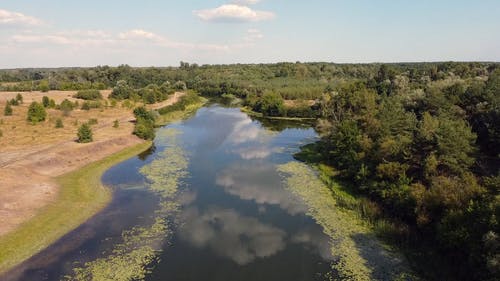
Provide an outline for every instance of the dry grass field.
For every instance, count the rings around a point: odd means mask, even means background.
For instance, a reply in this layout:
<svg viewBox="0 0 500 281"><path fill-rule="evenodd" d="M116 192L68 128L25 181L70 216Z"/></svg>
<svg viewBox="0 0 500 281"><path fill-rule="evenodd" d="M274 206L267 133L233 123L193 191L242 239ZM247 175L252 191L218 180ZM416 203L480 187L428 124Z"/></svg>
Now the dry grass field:
<svg viewBox="0 0 500 281"><path fill-rule="evenodd" d="M0 129L2 133L0 140L0 176L1 180L0 189L0 236L4 235L31 218L42 208L57 198L58 186L54 178L75 170L93 162L101 160L126 148L144 142L132 134L134 117L132 111L132 107L124 107L119 103L113 108L107 97L111 91L102 91L105 107L88 110L75 109L65 116L62 111L55 109L47 109L47 120L34 125L26 121L29 104L33 101L41 102L43 96L47 96L59 104L63 99L76 100L73 96L76 92L72 91L51 91L46 93L38 92L22 92L24 103L18 106L13 106L13 116L4 116L3 111L7 101L15 97L18 92L0 92ZM98 123L92 126L94 142L85 144L76 143L76 134L79 126L91 119L97 119ZM149 107L159 107L174 103L181 94L177 93L166 101ZM55 128L56 118L62 118L64 128ZM119 121L118 129L113 126L115 120ZM78 100L81 105L84 100Z"/></svg>

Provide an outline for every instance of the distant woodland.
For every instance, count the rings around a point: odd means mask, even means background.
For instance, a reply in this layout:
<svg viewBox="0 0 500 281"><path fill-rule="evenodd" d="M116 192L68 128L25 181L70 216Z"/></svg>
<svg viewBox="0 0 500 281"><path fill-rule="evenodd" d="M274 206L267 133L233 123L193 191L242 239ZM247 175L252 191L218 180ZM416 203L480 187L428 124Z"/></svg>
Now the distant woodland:
<svg viewBox="0 0 500 281"><path fill-rule="evenodd" d="M119 100L126 99L151 103L163 100L176 91L191 90L203 96L237 101L254 111L270 117L314 118L322 140L303 149L300 159L331 168L329 176L345 184L350 191L364 200L356 206L367 220L378 222L379 234L408 253L409 260L420 266L423 276L437 280L500 280L500 231L498 221L500 214L500 63L469 62L373 64L293 63L237 65L200 65L181 62L180 67L152 68L136 68L125 65L115 67L101 66L89 68L27 69L0 70L0 90L9 91L90 90L114 89L110 97Z"/></svg>

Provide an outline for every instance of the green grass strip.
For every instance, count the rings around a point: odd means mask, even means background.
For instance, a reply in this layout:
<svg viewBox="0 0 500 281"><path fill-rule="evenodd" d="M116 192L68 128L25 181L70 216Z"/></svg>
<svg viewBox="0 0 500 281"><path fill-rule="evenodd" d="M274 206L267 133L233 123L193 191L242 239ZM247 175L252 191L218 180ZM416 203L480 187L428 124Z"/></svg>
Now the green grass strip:
<svg viewBox="0 0 500 281"><path fill-rule="evenodd" d="M82 168L56 178L57 182L60 186L59 194L55 202L50 204L44 208L34 217L10 233L0 238L0 273L6 271L44 249L67 233L76 228L102 209L111 199L111 191L101 183L101 177L104 172L113 166L138 154L151 146L151 142L146 142L127 148L104 159L87 165Z"/></svg>

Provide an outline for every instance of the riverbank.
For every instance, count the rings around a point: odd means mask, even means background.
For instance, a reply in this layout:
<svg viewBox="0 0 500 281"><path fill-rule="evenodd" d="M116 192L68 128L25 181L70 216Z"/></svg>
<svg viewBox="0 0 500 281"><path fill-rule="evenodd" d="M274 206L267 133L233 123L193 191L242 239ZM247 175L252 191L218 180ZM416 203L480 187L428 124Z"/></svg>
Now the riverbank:
<svg viewBox="0 0 500 281"><path fill-rule="evenodd" d="M100 210L111 200L111 191L103 186L100 179L103 173L114 165L136 155L150 147L151 142L144 142L127 148L104 159L90 164L80 169L58 177L54 180L60 185L59 195L55 202L45 207L33 218L6 235L0 238L0 272L4 272L19 263L48 246L67 233L78 226Z"/></svg>
<svg viewBox="0 0 500 281"><path fill-rule="evenodd" d="M102 186L99 176L112 166L133 156L147 149L151 144L132 135L134 118L130 108L122 106L88 110L78 110L64 117L64 129L55 129L50 121L62 114L58 110L48 109L49 120L36 125L27 124L25 120L27 105L14 107L14 115L2 118L1 123L2 127L10 127L13 133L4 131L4 136L0 140L4 149L0 152L0 175L2 182L0 189L0 272L4 272L43 249L102 209L111 199L111 192ZM84 145L74 142L78 121L97 116L98 124L93 127L95 141ZM56 101L72 96L74 92L43 93ZM41 93L25 93L25 101L37 101L43 97ZM166 106L176 103L183 93L177 93L159 106ZM11 93L0 93L3 100L7 100ZM112 126L118 119L119 127Z"/></svg>

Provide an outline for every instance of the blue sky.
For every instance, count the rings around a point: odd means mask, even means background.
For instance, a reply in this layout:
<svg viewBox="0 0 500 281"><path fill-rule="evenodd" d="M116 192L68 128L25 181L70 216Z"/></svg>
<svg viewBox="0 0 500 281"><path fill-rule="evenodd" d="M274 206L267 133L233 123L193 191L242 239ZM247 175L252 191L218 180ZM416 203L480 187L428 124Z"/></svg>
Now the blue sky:
<svg viewBox="0 0 500 281"><path fill-rule="evenodd" d="M500 61L500 0L418 0L312 0L308 1L292 0L223 0L219 1L201 0L170 1L150 0L135 1L101 0L74 1L50 0L0 0L0 68L27 67L88 66L129 64L135 66L157 66L178 65L180 60L199 63L258 63L285 61L377 62L420 61Z"/></svg>

